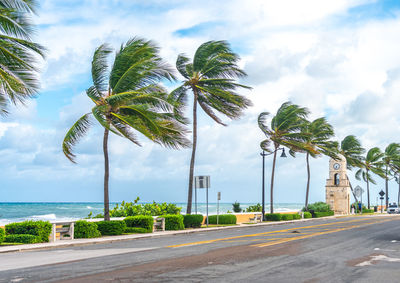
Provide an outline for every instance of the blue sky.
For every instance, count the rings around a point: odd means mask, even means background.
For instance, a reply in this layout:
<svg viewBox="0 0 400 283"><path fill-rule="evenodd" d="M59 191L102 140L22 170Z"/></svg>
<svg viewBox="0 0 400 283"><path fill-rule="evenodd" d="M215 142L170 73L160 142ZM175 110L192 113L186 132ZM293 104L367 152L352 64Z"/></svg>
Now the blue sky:
<svg viewBox="0 0 400 283"><path fill-rule="evenodd" d="M134 35L154 40L161 48L161 55L173 66L179 52L192 56L198 46L208 40L228 40L242 59L240 63L249 76L241 82L253 87L252 91L243 92L254 104L241 120L231 121L224 118L229 127L221 127L200 112L199 136L195 175L211 175L211 199L216 197L217 191L222 191L222 202L259 202L261 193L261 161L259 144L263 136L257 125L257 115L263 111L275 112L282 103L289 100L309 108L313 119L325 115L334 126L339 140L350 134L358 135L366 148L377 146L384 148L388 143L400 141L399 116L396 105L400 105L398 93L400 82L400 38L400 5L398 1L346 0L330 1L311 0L257 1L202 1L201 5L195 1L66 1L44 0L35 21L38 26L36 40L48 48L48 57L42 64L42 89L38 97L26 105L12 109L12 115L0 121L0 201L102 201L103 160L101 148L102 130L95 126L77 148L78 165L71 164L61 153L61 143L64 135L73 122L90 109L91 103L83 93L90 85L90 62L94 49L105 41L117 48ZM143 147L138 147L118 137L112 137L110 141L111 174L110 195L112 201L133 200L138 196L144 201L184 202L187 197L187 185L190 150L173 151L157 146L142 138ZM275 195L275 202L304 202L306 179L305 156L278 160ZM311 161L311 201L324 200L324 187L327 176L328 158L319 158ZM372 202L384 183L379 180L378 185L371 188ZM391 199L397 199L397 185L391 181L390 188ZM267 185L270 177L271 159L267 157L266 170ZM354 180L353 173L348 173L355 184L365 185ZM171 90L178 83L166 85Z"/></svg>

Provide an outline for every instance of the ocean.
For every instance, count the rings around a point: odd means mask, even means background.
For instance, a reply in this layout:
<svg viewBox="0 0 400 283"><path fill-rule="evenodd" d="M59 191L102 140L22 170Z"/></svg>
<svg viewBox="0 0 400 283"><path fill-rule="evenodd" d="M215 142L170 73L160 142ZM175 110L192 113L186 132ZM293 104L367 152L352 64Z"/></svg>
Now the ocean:
<svg viewBox="0 0 400 283"><path fill-rule="evenodd" d="M38 220L61 221L75 220L85 218L91 212L95 215L103 212L103 203L89 202L70 202L66 203L58 202L41 202L29 203L23 202L1 203L0 201L0 226L13 222L28 220ZM273 205L276 212L297 211L303 207L303 204L295 203L277 203ZM226 213L228 210L232 212L232 203L219 203L219 213ZM197 208L197 213L206 214L206 203L198 203ZM217 203L209 203L209 214L217 214ZM186 211L186 203L176 203L177 206L182 207L181 213L184 214ZM240 208L244 209L251 205L255 205L255 203L243 203ZM118 203L110 203L110 209L114 207ZM265 211L269 212L269 204L266 204ZM192 213L195 213L195 207L193 203L192 209Z"/></svg>

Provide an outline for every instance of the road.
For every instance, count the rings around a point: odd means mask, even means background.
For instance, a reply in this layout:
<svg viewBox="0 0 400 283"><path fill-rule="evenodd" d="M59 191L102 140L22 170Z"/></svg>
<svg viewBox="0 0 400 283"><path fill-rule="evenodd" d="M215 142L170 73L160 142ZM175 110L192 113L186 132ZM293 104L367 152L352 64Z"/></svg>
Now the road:
<svg viewBox="0 0 400 283"><path fill-rule="evenodd" d="M333 219L325 219L270 226L254 226L214 231L133 240L58 249L0 254L0 282L193 282L375 282L382 280L389 282L400 282L400 216L387 216L385 217L349 217Z"/></svg>

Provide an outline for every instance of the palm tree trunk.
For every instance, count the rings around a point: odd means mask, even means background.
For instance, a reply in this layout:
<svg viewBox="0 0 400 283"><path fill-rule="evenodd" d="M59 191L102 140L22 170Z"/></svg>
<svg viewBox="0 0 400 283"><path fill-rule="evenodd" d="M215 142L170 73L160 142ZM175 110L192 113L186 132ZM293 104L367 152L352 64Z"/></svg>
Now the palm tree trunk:
<svg viewBox="0 0 400 283"><path fill-rule="evenodd" d="M274 178L275 168L276 160L277 150L278 146L275 146L275 149L273 159L273 163L271 177L270 197L270 213L274 213L273 210L273 194Z"/></svg>
<svg viewBox="0 0 400 283"><path fill-rule="evenodd" d="M104 218L105 222L110 220L109 209L109 167L108 146L108 140L109 130L105 129L104 133L103 142L104 163L105 172L104 173Z"/></svg>
<svg viewBox="0 0 400 283"><path fill-rule="evenodd" d="M197 141L197 99L198 95L197 93L197 89L193 89L194 94L193 109L193 134L192 147L192 151L190 163L189 181L188 192L188 197L186 214L191 214L192 202L193 184L194 166L195 160L195 156Z"/></svg>
<svg viewBox="0 0 400 283"><path fill-rule="evenodd" d="M308 151L306 155L307 171L307 184L306 193L305 208L307 212L308 210L308 200L309 194L310 178L310 172L309 159L309 155Z"/></svg>
<svg viewBox="0 0 400 283"><path fill-rule="evenodd" d="M368 209L370 209L370 196L369 183L368 178L369 174L369 170L367 168L366 172L367 188L367 193L368 205Z"/></svg>
<svg viewBox="0 0 400 283"><path fill-rule="evenodd" d="M389 198L388 195L388 169L386 165L385 176L385 185L386 201L386 210L388 207Z"/></svg>

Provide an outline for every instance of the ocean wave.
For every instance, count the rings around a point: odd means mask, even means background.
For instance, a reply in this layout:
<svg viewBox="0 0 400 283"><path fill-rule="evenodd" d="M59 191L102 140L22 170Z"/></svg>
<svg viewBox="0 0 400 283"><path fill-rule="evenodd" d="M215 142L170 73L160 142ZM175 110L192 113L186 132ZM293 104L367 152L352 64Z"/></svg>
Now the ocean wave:
<svg viewBox="0 0 400 283"><path fill-rule="evenodd" d="M92 209L94 208L90 206L86 206L87 209Z"/></svg>
<svg viewBox="0 0 400 283"><path fill-rule="evenodd" d="M27 219L29 219L36 220L34 219L41 220L55 220L57 219L56 214L45 214L43 215L36 215L28 216Z"/></svg>

